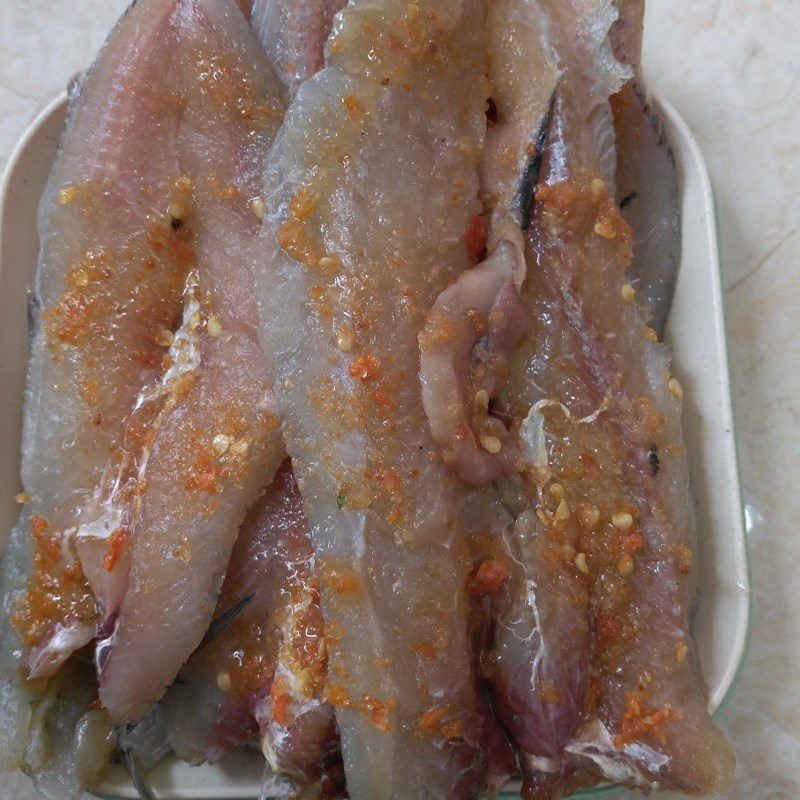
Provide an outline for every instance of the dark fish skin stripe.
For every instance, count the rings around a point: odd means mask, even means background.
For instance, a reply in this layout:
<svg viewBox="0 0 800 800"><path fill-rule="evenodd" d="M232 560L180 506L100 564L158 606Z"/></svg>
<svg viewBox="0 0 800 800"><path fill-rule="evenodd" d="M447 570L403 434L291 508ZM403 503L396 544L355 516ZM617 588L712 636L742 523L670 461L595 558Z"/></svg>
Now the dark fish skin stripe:
<svg viewBox="0 0 800 800"><path fill-rule="evenodd" d="M638 88L633 88L636 96L648 120L656 135L657 141L657 146L665 148L673 164L675 163L674 154L670 145L666 138L663 126L658 116L655 112L645 94Z"/></svg>
<svg viewBox="0 0 800 800"><path fill-rule="evenodd" d="M28 331L29 343L33 338L37 328L41 311L41 304L39 299L35 292L30 290L28 294L27 301Z"/></svg>
<svg viewBox="0 0 800 800"><path fill-rule="evenodd" d="M659 470L660 464L660 460L658 454L658 449L656 444L652 444L649 449L649 452L648 456L651 469L652 476L655 477Z"/></svg>
<svg viewBox="0 0 800 800"><path fill-rule="evenodd" d="M520 218L520 224L523 230L528 230L536 186L537 185L546 143L552 119L558 89L557 86L550 96L547 111L540 126L535 145L535 152L524 168L517 195Z"/></svg>
<svg viewBox="0 0 800 800"><path fill-rule="evenodd" d="M199 647L204 646L210 642L226 629L244 609L248 604L254 595L252 594L243 598L216 618L209 627Z"/></svg>

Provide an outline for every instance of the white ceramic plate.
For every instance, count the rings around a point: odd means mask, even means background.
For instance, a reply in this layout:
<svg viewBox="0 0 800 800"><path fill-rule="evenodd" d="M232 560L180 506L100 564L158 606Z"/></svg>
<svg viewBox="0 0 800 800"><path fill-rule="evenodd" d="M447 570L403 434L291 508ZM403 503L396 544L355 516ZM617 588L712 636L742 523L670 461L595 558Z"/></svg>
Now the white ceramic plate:
<svg viewBox="0 0 800 800"><path fill-rule="evenodd" d="M703 670L709 689L709 706L714 712L724 706L733 689L746 651L749 617L749 579L731 407L713 194L700 150L685 123L669 104L659 99L658 104L676 156L682 190L683 258L666 336L674 351L674 370L685 390L683 415L700 535L700 601L693 624ZM28 359L27 292L33 282L38 252L36 213L65 118L66 102L62 95L47 107L30 127L10 159L0 192L0 418L0 534L4 541L17 513L14 498L19 488L19 452L25 372ZM148 777L157 797L189 800L255 798L259 792L263 760L256 752L236 751L214 766L191 767L174 759L166 759ZM123 767L115 767L95 792L106 797L137 798L136 791Z"/></svg>

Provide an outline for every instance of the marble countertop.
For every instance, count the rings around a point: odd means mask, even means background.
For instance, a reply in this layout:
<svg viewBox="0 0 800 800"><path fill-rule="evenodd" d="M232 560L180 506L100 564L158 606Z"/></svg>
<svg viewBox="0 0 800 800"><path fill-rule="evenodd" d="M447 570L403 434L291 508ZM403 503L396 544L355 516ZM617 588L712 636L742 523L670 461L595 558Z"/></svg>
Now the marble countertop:
<svg viewBox="0 0 800 800"><path fill-rule="evenodd" d="M738 785L729 800L798 800L800 794L800 592L800 496L797 459L800 454L800 342L791 332L800 312L800 220L794 203L800 196L800 1L776 0L649 0L644 61L650 85L673 103L692 128L707 159L718 203L734 402L752 570L754 609L750 650L740 684L722 722L736 748ZM64 87L69 77L88 63L129 0L1 0L0 5L0 170L23 131L39 110ZM0 775L0 799L28 800L34 796L26 777Z"/></svg>

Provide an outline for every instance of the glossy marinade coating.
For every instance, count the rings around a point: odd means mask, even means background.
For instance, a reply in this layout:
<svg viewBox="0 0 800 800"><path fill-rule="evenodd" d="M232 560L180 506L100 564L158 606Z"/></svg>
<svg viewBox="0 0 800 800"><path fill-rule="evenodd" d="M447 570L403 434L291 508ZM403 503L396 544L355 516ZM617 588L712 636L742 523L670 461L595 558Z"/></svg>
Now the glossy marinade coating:
<svg viewBox="0 0 800 800"><path fill-rule="evenodd" d="M417 379L417 336L434 298L469 262L464 236L477 205L477 162L484 129L481 38L483 8L470 2L406 3L388 1L352 3L340 13L327 46L326 68L301 87L270 157L266 178L265 259L259 278L263 341L271 356L279 414L311 523L329 647L329 701L336 706L349 791L352 797L473 797L484 782L475 684L467 632L467 603L463 587L470 556L454 527L459 486L437 461L420 400Z"/></svg>

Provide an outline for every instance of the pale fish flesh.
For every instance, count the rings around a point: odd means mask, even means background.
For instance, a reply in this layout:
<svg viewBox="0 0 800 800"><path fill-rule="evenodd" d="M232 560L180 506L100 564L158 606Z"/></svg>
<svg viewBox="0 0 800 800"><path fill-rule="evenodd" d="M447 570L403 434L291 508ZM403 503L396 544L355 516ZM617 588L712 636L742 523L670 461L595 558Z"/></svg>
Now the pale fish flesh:
<svg viewBox="0 0 800 800"><path fill-rule="evenodd" d="M171 215L193 236L195 267L182 323L171 340L183 350L167 356L167 370L142 403L161 403L160 412L149 428L138 474L128 540L120 547L129 554L125 593L107 636L96 645L101 701L116 721L141 719L154 705L203 637L213 613L229 556L245 514L283 459L283 446L259 347L250 270L260 223L259 200L263 161L283 114L277 84L255 38L232 0L181 0L173 6L171 35L175 51L174 94L160 100L182 107L177 153L182 179L188 188L182 213ZM185 356L187 369L170 374Z"/></svg>
<svg viewBox="0 0 800 800"><path fill-rule="evenodd" d="M22 463L25 506L3 559L1 727L3 767L12 768L22 762L30 731L32 705L41 699L42 685L24 680L51 677L72 653L93 638L102 619L104 600L119 595L119 585L109 574L98 581L100 608L77 560L73 537L82 515L95 513L120 477L124 483L135 468L136 445L124 431L142 388L158 377L164 350L161 336L179 321L183 286L195 260L187 232L173 227L169 208L181 198L177 152L178 107L160 102L173 64L172 51L165 40L172 3L142 1L122 19L93 66L71 90L68 123L39 210L41 251L36 280L37 314L26 395Z"/></svg>
<svg viewBox="0 0 800 800"><path fill-rule="evenodd" d="M505 411L526 418L531 467L525 478L532 507L541 523L553 569L568 571L586 587L591 654L588 681L578 729L564 746L560 765L533 764L528 783L530 797L552 796L567 786L606 780L642 788L657 787L698 794L723 792L730 784L734 760L729 744L710 719L688 618L693 599L695 534L685 453L680 426L680 386L669 374L669 353L646 325L625 287L631 255L631 233L613 201L613 134L607 99L629 76L613 56L606 35L615 15L610 2L541 2L552 18L553 43L564 71L549 132L526 250L530 270L523 294L533 325L516 359L504 400ZM550 644L557 659L565 646L563 630ZM547 773L559 770L566 776L560 785L546 782ZM559 688L557 703L566 702Z"/></svg>
<svg viewBox="0 0 800 800"><path fill-rule="evenodd" d="M266 173L265 263L257 273L263 342L273 365L278 412L310 519L329 650L328 700L336 707L349 793L353 798L428 797L476 797L485 782L475 679L469 645L464 581L470 564L464 541L454 528L461 488L436 459L417 388L416 339L436 295L470 263L464 237L471 218L479 212L477 164L485 125L481 6L472 2L418 3L356 1L339 13L327 46L326 68L302 85L270 157Z"/></svg>
<svg viewBox="0 0 800 800"><path fill-rule="evenodd" d="M260 740L272 772L306 784L326 780L335 766L339 749L332 708L321 700L326 676L325 646L318 585L313 573L313 553L302 501L287 461L245 519L231 557L215 616L225 626L193 654L160 704L169 742L178 756L193 763L216 761L227 749ZM231 609L239 612L226 623L225 618Z"/></svg>

